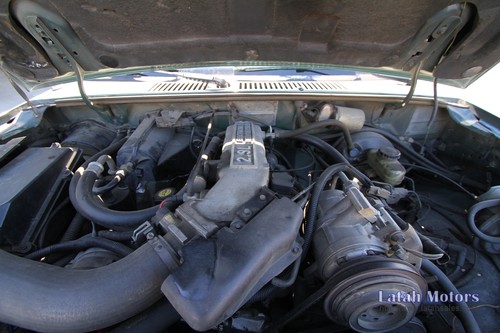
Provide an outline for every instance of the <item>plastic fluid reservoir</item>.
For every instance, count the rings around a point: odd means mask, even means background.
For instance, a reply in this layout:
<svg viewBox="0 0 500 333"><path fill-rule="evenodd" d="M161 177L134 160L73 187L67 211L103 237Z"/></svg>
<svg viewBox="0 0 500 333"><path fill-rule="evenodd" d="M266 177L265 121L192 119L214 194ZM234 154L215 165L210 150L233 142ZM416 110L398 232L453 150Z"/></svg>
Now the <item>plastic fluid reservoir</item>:
<svg viewBox="0 0 500 333"><path fill-rule="evenodd" d="M401 155L400 151L392 147L381 147L383 148L369 150L367 155L368 157L368 163L374 170L378 177L380 177L383 181L392 185L399 185L403 180L405 176L406 171L402 164L398 160Z"/></svg>

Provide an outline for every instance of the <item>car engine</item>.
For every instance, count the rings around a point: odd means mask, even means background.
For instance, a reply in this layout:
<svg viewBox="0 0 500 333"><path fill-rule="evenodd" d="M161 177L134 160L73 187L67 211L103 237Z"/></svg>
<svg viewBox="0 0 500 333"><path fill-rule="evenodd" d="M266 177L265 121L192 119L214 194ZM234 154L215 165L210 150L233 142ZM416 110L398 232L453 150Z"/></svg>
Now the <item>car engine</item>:
<svg viewBox="0 0 500 333"><path fill-rule="evenodd" d="M182 332L203 331L226 332L414 332L475 331L475 319L487 327L496 327L498 320L486 306L473 314L466 303L495 304L498 293L499 237L498 139L470 132L452 121L440 107L436 123L421 126L430 107L421 105L399 108L391 103L331 101L240 102L186 103L164 105L132 104L125 106L127 121L106 121L81 107L50 107L38 127L4 141L0 150L0 264L0 312L1 332L35 331L50 332Z"/></svg>

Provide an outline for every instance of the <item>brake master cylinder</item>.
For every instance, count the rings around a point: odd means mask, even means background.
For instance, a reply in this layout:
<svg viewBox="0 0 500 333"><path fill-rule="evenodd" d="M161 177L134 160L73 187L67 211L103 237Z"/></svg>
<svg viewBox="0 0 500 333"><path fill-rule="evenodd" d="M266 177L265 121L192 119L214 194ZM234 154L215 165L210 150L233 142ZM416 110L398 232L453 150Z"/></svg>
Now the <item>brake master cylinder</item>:
<svg viewBox="0 0 500 333"><path fill-rule="evenodd" d="M383 181L388 183L392 185L399 185L403 180L405 176L406 171L402 164L398 160L402 154L398 150L392 147L388 146L382 148L369 150L367 155L368 159L368 163L372 169L373 168L375 172Z"/></svg>

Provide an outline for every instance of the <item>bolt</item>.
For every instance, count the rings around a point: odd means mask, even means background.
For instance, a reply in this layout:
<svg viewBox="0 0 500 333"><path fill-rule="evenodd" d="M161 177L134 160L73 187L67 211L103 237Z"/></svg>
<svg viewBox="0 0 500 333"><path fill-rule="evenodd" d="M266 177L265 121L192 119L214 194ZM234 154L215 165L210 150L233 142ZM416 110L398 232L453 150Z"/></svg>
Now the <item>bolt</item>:
<svg viewBox="0 0 500 333"><path fill-rule="evenodd" d="M159 244L158 245L157 244L155 248L158 252L159 251L163 249L163 246Z"/></svg>
<svg viewBox="0 0 500 333"><path fill-rule="evenodd" d="M461 272L466 272L466 270L467 269L463 268L462 267Z"/></svg>
<svg viewBox="0 0 500 333"><path fill-rule="evenodd" d="M350 148L348 152L350 157L357 157L361 153L359 149L355 148L352 148L351 150Z"/></svg>
<svg viewBox="0 0 500 333"><path fill-rule="evenodd" d="M293 253L295 254L299 253L299 248L298 247L294 247L292 250Z"/></svg>
<svg viewBox="0 0 500 333"><path fill-rule="evenodd" d="M26 244L18 247L18 251L22 252L26 252L30 250L31 246L30 246Z"/></svg>
<svg viewBox="0 0 500 333"><path fill-rule="evenodd" d="M391 241L398 243L401 243L405 241L404 235L402 233L396 232L390 236Z"/></svg>
<svg viewBox="0 0 500 333"><path fill-rule="evenodd" d="M438 36L443 34L448 30L448 26L444 25L444 26L439 27L437 31L434 33Z"/></svg>
<svg viewBox="0 0 500 333"><path fill-rule="evenodd" d="M250 209L246 208L243 210L243 215L248 216L252 214L250 213L252 213Z"/></svg>
<svg viewBox="0 0 500 333"><path fill-rule="evenodd" d="M481 273L477 273L477 276L480 277L483 275Z"/></svg>
<svg viewBox="0 0 500 333"><path fill-rule="evenodd" d="M233 224L234 228L239 229L241 229L242 225L240 222L236 222Z"/></svg>
<svg viewBox="0 0 500 333"><path fill-rule="evenodd" d="M154 234L153 232L149 232L148 234L147 232L146 238L149 240L153 239L155 235Z"/></svg>
<svg viewBox="0 0 500 333"><path fill-rule="evenodd" d="M264 201L266 200L266 196L262 194L262 195L259 196L259 200Z"/></svg>

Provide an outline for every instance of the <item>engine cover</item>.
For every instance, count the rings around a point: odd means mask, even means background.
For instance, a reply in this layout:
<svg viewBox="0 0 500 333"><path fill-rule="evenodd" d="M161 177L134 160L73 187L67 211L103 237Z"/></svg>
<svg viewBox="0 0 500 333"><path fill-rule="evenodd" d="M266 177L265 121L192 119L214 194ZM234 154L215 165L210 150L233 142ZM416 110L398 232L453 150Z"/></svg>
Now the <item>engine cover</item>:
<svg viewBox="0 0 500 333"><path fill-rule="evenodd" d="M190 224L202 237L207 238L215 232L222 226L229 223L235 218L237 210L255 196L269 181L269 167L266 157L264 145L264 133L258 126L250 122L240 121L227 128L222 152L221 161L218 173L219 178L215 185L207 192L203 194L200 200L195 199L189 200L177 209L176 214Z"/></svg>

